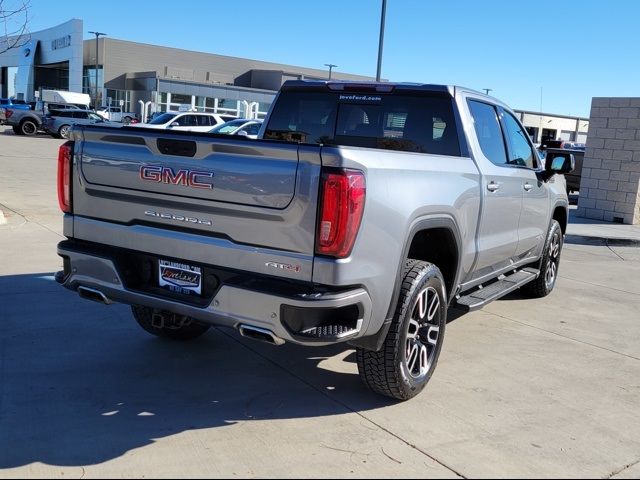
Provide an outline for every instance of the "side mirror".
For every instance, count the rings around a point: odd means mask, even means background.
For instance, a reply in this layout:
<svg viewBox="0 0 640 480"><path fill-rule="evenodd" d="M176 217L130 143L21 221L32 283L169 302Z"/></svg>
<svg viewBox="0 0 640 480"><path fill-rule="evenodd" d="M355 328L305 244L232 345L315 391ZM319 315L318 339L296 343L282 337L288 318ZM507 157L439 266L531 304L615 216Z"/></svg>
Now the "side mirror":
<svg viewBox="0 0 640 480"><path fill-rule="evenodd" d="M567 174L572 172L575 168L575 158L573 154L567 153L562 153L548 152L545 159L545 169L542 173L542 180L547 181L556 174Z"/></svg>
<svg viewBox="0 0 640 480"><path fill-rule="evenodd" d="M237 133L238 136L245 136L245 137L249 135L245 130L242 130Z"/></svg>
<svg viewBox="0 0 640 480"><path fill-rule="evenodd" d="M564 174L571 173L575 168L575 158L573 154L567 154L563 153L561 154L548 154L545 163L545 170L552 174Z"/></svg>
<svg viewBox="0 0 640 480"><path fill-rule="evenodd" d="M174 127L178 127L181 125L177 122L174 122L170 124L171 129L172 128Z"/></svg>

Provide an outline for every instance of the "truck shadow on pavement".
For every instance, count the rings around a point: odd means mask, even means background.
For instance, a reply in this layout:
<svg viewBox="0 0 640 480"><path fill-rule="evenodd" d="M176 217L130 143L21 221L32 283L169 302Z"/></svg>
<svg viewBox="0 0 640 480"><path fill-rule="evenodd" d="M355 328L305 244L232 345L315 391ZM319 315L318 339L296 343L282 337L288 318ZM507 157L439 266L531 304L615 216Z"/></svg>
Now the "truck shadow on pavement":
<svg viewBox="0 0 640 480"><path fill-rule="evenodd" d="M212 429L212 443L224 441L226 427L242 422L334 416L384 407L394 402L371 394L361 385L353 359L346 347L309 349L288 345L277 348L244 339L232 331L214 329L202 338L192 342L176 343L151 337L138 327L125 306L106 307L83 300L55 284L50 273L0 277L0 315L3 331L0 341L0 469L24 466L37 462L60 466L94 465L120 457L129 451L152 443L157 439L192 430Z"/></svg>

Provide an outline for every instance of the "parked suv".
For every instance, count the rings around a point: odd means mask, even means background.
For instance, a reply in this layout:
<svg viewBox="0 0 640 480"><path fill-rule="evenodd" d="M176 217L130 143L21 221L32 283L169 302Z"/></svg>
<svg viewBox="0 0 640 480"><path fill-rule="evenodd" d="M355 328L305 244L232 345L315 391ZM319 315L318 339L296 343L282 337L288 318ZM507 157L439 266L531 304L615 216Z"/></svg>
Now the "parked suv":
<svg viewBox="0 0 640 480"><path fill-rule="evenodd" d="M40 101L35 103L35 110L18 110L11 108L7 108L4 115L7 124L12 126L13 132L17 135L35 136L40 131L44 131L43 121L44 117L51 110L75 110L90 111L82 105L54 103Z"/></svg>
<svg viewBox="0 0 640 480"><path fill-rule="evenodd" d="M114 136L101 126L81 127L60 150L58 190L66 239L57 246L65 268L55 278L82 297L106 304L119 302L131 305L133 316L145 331L161 337L184 340L202 336L213 324L237 329L241 335L275 345L287 342L310 346L347 342L356 348L359 375L372 391L404 401L422 391L434 372L443 344L449 307L472 311L521 287L532 297L543 298L555 288L568 215L568 202L564 177L572 168L571 154L541 162L524 127L508 106L482 93L459 87L415 84L318 82L294 81L283 84L257 140L125 127Z"/></svg>
<svg viewBox="0 0 640 480"><path fill-rule="evenodd" d="M65 109L61 110L49 110L49 113L44 116L43 121L43 130L55 137L68 139L71 129L75 125L92 125L101 124L107 126L112 124L107 119L91 111L80 109Z"/></svg>
<svg viewBox="0 0 640 480"><path fill-rule="evenodd" d="M148 123L134 125L140 127L152 129L163 129L179 131L208 132L214 127L236 118L229 115L224 115L194 112L187 112L183 113L175 112L166 112L156 117Z"/></svg>

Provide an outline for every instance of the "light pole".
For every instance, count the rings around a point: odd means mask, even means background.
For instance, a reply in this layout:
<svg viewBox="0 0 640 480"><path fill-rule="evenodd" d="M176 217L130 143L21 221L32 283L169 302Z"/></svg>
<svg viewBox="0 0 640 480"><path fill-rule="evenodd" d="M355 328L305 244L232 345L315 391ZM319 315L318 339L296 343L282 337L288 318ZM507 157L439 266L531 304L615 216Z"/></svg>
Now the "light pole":
<svg viewBox="0 0 640 480"><path fill-rule="evenodd" d="M87 33L95 35L96 39L96 48L95 71L95 78L96 76L95 86L94 108L99 108L99 105L97 105L98 99L98 73L99 57L98 59L99 53L99 37L108 35L105 33L95 31L91 31Z"/></svg>
<svg viewBox="0 0 640 480"><path fill-rule="evenodd" d="M383 51L384 35L386 16L386 0L382 0L382 9L381 18L380 33L378 55L378 59L376 81L380 82L381 78L382 58Z"/></svg>
<svg viewBox="0 0 640 480"><path fill-rule="evenodd" d="M328 79L331 80L332 76L332 69L336 67L338 67L338 65L332 64L323 64L328 67L329 67L329 75Z"/></svg>

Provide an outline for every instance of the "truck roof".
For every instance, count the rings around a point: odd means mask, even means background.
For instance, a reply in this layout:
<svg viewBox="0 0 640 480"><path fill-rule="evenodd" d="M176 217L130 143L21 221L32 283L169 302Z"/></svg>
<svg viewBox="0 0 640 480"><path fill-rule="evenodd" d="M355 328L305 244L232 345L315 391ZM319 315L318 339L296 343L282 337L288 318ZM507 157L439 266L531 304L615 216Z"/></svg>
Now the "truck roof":
<svg viewBox="0 0 640 480"><path fill-rule="evenodd" d="M422 91L436 93L446 94L454 96L457 91L464 91L485 98L491 102L510 109L510 107L494 97L470 88L453 85L425 84L421 83L406 82L342 81L296 80L290 80L283 83L282 90L302 88L309 89L327 89L335 91L342 91L361 92L369 90L373 92L386 93L397 90L414 91Z"/></svg>
<svg viewBox="0 0 640 480"><path fill-rule="evenodd" d="M399 83L393 82L380 82L342 81L294 80L290 80L283 83L282 90L301 88L318 88L327 89L335 91L358 91L360 92L369 90L381 93L387 93L396 90L422 90L431 92L446 93L453 95L455 87L442 85L426 84L403 82Z"/></svg>

